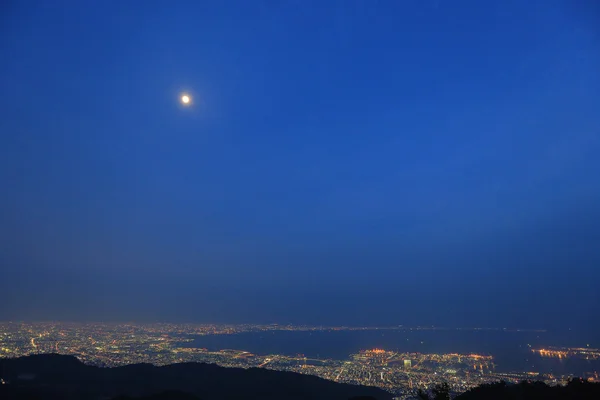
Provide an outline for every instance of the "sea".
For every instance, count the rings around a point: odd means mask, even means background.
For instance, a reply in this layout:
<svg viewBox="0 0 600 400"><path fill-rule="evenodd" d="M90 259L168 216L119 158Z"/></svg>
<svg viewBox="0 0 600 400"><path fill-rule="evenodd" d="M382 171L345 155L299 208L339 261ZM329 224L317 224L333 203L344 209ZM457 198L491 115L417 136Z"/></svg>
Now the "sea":
<svg viewBox="0 0 600 400"><path fill-rule="evenodd" d="M550 347L584 347L591 345L576 335L571 335L567 332L484 330L431 330L403 329L399 330L375 329L371 330L274 331L249 332L233 334L197 336L193 342L194 347L207 349L213 351L224 349L243 350L262 355L279 354L294 356L300 354L313 358L344 360L349 359L351 355L363 350L375 348L398 352L483 354L493 356L497 372L528 372L551 373L558 375L567 375L571 374L581 376L594 371L600 371L600 360L564 359L542 357L531 350Z"/></svg>

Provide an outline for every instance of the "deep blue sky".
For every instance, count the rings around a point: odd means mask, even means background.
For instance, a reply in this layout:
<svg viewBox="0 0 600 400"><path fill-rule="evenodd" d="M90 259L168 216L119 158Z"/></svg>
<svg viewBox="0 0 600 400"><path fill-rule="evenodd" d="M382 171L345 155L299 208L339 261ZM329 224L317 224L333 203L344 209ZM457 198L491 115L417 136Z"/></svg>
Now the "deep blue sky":
<svg viewBox="0 0 600 400"><path fill-rule="evenodd" d="M375 1L252 1L128 2L15 2L4 8L0 26L0 249L2 302L0 319L143 320L357 324L426 324L593 327L600 312L600 41L597 7L582 1ZM182 90L194 94L194 106L183 109L177 100Z"/></svg>

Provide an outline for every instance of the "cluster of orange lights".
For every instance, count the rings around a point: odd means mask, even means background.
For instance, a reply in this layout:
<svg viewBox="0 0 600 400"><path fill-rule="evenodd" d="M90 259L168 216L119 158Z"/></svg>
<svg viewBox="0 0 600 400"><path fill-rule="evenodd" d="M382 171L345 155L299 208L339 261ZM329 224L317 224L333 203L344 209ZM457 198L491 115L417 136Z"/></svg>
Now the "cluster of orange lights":
<svg viewBox="0 0 600 400"><path fill-rule="evenodd" d="M471 354L467 356L470 358L472 358L477 360L484 359L492 359L492 356L487 356L475 354Z"/></svg>
<svg viewBox="0 0 600 400"><path fill-rule="evenodd" d="M558 358L560 359L565 358L569 355L567 351L554 350L542 349L537 350L532 348L532 352L536 353L543 357L547 357Z"/></svg>
<svg viewBox="0 0 600 400"><path fill-rule="evenodd" d="M463 354L453 353L448 353L450 354L445 354L445 356L452 357L462 357L471 358L477 360L492 360L492 356L481 355L477 354L466 354L468 355Z"/></svg>
<svg viewBox="0 0 600 400"><path fill-rule="evenodd" d="M564 349L532 349L532 352L544 357L548 357L557 358L561 359L569 357L575 357L587 359L596 359L600 358L600 352L598 349L584 348L566 348Z"/></svg>
<svg viewBox="0 0 600 400"><path fill-rule="evenodd" d="M377 349L366 350L365 353L370 354L385 354L386 352L386 351L382 349L379 349L375 348Z"/></svg>

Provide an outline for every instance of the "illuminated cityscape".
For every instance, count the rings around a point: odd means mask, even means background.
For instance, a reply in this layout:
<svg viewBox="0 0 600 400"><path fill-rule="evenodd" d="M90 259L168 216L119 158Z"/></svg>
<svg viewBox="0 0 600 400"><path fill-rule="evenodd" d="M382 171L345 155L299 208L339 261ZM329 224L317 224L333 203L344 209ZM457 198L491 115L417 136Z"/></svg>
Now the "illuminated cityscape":
<svg viewBox="0 0 600 400"><path fill-rule="evenodd" d="M445 381L457 392L464 391L481 384L504 380L510 382L525 380L541 380L551 384L564 383L569 377L552 375L529 371L508 373L496 371L492 355L450 353L446 354L402 353L379 348L362 350L343 360L310 357L300 354L294 356L278 354L254 354L243 349L224 349L216 351L193 347L192 343L198 336L286 330L294 331L396 329L439 329L435 328L390 328L318 327L283 325L198 325L176 324L26 323L0 323L0 354L4 357L17 357L31 354L52 353L72 355L88 364L104 367L111 367L139 363L162 365L184 362L196 362L211 363L226 367L250 368L255 367L294 372L313 375L333 381L379 387L395 394L401 398L413 395L419 389L427 389ZM548 357L600 357L598 349L569 349L541 349L532 351ZM596 381L598 377L595 372L585 377Z"/></svg>
<svg viewBox="0 0 600 400"><path fill-rule="evenodd" d="M335 1L179 1L175 7L164 1L20 1L0 0L0 54L0 183L0 400L187 400L344 400L373 397L377 400L452 400L502 399L535 400L600 399L600 23L600 0L562 1L339 0ZM595 396L571 397L590 386Z"/></svg>

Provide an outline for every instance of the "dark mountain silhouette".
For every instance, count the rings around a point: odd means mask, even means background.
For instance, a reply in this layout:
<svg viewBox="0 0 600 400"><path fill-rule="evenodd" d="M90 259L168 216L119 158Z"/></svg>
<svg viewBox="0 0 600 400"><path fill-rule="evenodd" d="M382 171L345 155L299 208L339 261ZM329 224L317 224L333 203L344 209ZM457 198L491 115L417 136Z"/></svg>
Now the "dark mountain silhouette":
<svg viewBox="0 0 600 400"><path fill-rule="evenodd" d="M139 364L113 368L102 368L85 365L74 357L52 354L48 354L9 359L0 359L0 369L3 379L9 383L0 387L0 399L62 400L79 399L107 400L116 398L122 400L154 400L173 399L177 400L276 399L334 399L347 400L354 397L367 396L377 400L389 400L393 397L389 393L376 388L342 384L308 375L255 368L247 369L220 367L212 364L184 363L158 367L148 364Z"/></svg>
<svg viewBox="0 0 600 400"><path fill-rule="evenodd" d="M534 382L524 381L518 384L509 384L502 382L481 385L455 397L454 400L585 400L600 399L600 384L586 381L579 378L574 378L565 386L549 386L542 382ZM450 393L450 387L446 384L442 384L435 387L432 391L432 396L423 391L418 391L418 400L448 400L451 398Z"/></svg>
<svg viewBox="0 0 600 400"><path fill-rule="evenodd" d="M542 382L523 382L511 385L503 382L492 384L482 385L466 392L456 397L455 400L521 400L585 400L600 399L600 383L593 383L577 378L572 380L566 386L549 386Z"/></svg>
<svg viewBox="0 0 600 400"><path fill-rule="evenodd" d="M308 375L254 368L250 369L226 368L210 364L186 363L158 367L148 364L138 364L115 368L101 368L85 365L74 357L48 354L24 357L13 359L0 359L0 376L7 384L0 385L0 400L181 400L246 399L250 400L291 399L392 400L390 394L376 388L341 384ZM524 382L517 384L498 383L482 385L457 396L454 400L585 400L600 399L600 383L592 383L579 379L573 379L565 386L549 386L541 382ZM419 399L449 400L449 385L439 385L431 391L431 396L424 392L419 392Z"/></svg>

